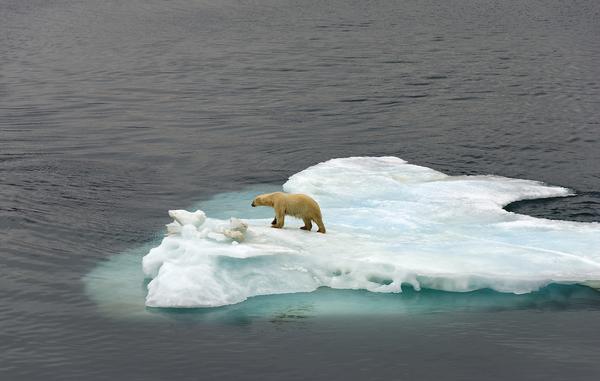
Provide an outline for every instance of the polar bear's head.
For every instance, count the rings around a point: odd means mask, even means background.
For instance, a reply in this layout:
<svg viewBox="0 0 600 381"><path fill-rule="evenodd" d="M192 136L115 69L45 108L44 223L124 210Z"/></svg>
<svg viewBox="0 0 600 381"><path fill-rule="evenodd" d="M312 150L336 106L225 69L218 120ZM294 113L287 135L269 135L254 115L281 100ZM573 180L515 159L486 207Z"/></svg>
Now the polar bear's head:
<svg viewBox="0 0 600 381"><path fill-rule="evenodd" d="M273 202L272 193L268 193L270 194L262 194L255 197L251 205L252 207L261 206L269 206L273 207Z"/></svg>

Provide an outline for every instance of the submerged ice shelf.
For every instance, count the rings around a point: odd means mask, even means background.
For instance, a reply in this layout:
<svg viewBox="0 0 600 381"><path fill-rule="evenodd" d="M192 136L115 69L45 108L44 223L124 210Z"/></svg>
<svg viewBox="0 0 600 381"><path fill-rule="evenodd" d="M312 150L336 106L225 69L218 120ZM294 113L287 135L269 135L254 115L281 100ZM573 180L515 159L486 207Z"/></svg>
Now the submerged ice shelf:
<svg viewBox="0 0 600 381"><path fill-rule="evenodd" d="M448 291L468 291L487 288L502 292L527 293L552 283L582 283L600 281L600 224L548 220L507 212L502 207L516 200L566 196L571 194L568 189L550 186L534 181L491 176L449 176L429 168L412 165L396 157L357 157L331 160L314 166L292 176L283 186L284 191L309 194L320 203L328 233L324 235L300 230L301 221L287 220L284 230L270 228L270 219L248 219L238 214L249 225L242 243L199 232L200 228L218 230L229 223L224 215L216 216L206 209L207 220L201 227L184 226L181 233L166 237L143 258L143 272L150 280L145 305L153 307L214 307L238 303L252 296L313 291L322 286L339 289L361 289L377 292L400 292L402 285Z"/></svg>

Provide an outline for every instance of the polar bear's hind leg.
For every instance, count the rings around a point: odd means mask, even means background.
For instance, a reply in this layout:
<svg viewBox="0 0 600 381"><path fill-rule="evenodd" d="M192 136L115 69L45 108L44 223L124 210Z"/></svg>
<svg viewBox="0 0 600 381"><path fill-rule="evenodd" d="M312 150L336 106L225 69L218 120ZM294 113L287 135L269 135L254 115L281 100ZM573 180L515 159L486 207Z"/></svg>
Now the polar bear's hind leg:
<svg viewBox="0 0 600 381"><path fill-rule="evenodd" d="M312 224L311 219L304 218L303 220L304 222L304 226L303 226L299 229L310 231L312 228Z"/></svg>
<svg viewBox="0 0 600 381"><path fill-rule="evenodd" d="M326 233L326 230L323 222L321 217L317 217L315 220L315 221L319 228L318 231L320 233Z"/></svg>

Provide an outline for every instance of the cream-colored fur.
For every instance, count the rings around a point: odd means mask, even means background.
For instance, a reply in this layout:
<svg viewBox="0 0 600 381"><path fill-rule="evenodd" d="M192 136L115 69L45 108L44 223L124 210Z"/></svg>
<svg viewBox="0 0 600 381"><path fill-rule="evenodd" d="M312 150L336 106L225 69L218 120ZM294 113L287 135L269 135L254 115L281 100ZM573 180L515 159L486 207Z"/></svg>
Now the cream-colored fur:
<svg viewBox="0 0 600 381"><path fill-rule="evenodd" d="M310 231L312 227L312 220L319 226L318 232L325 234L326 230L322 220L321 210L317 202L309 196L302 194L289 194L282 192L273 192L275 193L263 194L255 197L252 203L252 207L259 206L269 206L274 208L275 212L275 218L272 223L272 227L277 228L283 228L286 214L303 220L305 225L301 229Z"/></svg>

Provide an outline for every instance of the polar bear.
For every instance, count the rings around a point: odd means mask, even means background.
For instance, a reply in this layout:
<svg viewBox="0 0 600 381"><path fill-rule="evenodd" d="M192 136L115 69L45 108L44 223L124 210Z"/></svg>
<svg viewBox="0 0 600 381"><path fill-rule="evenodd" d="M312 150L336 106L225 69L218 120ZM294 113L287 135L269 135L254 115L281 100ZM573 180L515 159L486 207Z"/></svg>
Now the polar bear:
<svg viewBox="0 0 600 381"><path fill-rule="evenodd" d="M262 194L255 197L252 203L252 207L261 206L269 206L274 208L275 212L275 219L271 222L273 228L282 228L284 225L285 215L287 215L302 219L305 225L300 229L310 231L312 227L312 220L319 226L318 232L325 234L326 230L322 220L322 216L320 208L316 201L307 195L301 194L289 194L282 192L273 192L275 193Z"/></svg>

